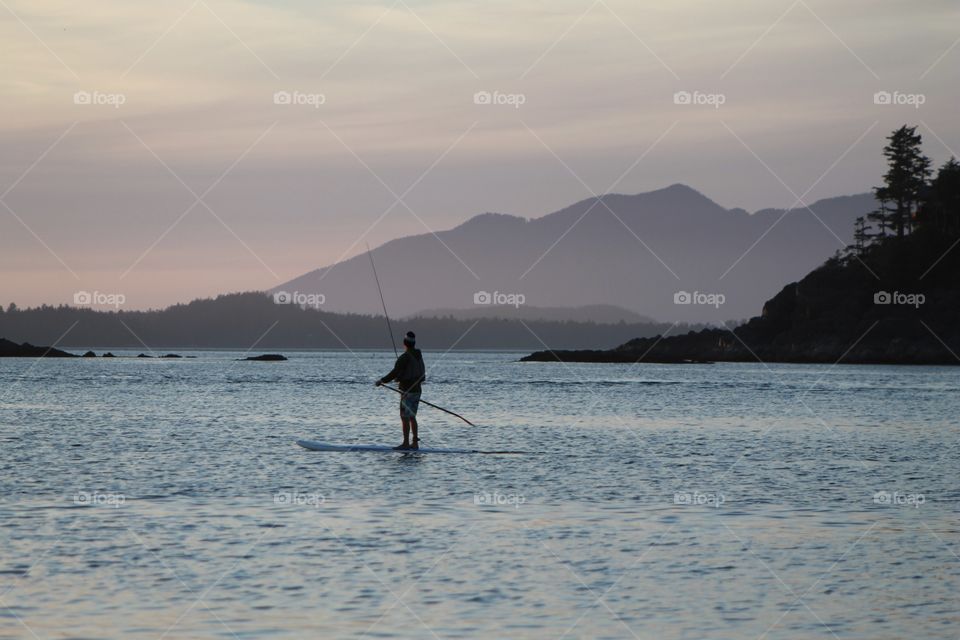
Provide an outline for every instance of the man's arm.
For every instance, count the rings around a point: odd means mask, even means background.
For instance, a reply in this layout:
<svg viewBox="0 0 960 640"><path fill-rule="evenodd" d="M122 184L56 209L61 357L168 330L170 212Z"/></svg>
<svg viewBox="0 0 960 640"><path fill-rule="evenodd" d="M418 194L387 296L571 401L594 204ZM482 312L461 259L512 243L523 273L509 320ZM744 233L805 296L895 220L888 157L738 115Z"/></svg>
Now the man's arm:
<svg viewBox="0 0 960 640"><path fill-rule="evenodd" d="M407 352L399 356L393 369L385 376L379 380L380 384L384 384L397 379L405 370Z"/></svg>

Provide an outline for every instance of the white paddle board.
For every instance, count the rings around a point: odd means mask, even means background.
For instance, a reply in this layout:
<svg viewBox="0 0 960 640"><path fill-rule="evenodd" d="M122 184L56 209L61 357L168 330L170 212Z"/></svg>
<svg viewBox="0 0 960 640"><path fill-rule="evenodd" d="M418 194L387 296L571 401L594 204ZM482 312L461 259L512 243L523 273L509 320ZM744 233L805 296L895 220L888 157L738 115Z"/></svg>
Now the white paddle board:
<svg viewBox="0 0 960 640"><path fill-rule="evenodd" d="M432 448L422 447L418 449L399 450L387 445L363 444L349 444L345 445L324 443L310 440L297 440L296 443L300 446L313 451L336 452L379 452L402 453L421 453L472 454L519 454L524 452L514 451L483 451L471 449L447 448Z"/></svg>

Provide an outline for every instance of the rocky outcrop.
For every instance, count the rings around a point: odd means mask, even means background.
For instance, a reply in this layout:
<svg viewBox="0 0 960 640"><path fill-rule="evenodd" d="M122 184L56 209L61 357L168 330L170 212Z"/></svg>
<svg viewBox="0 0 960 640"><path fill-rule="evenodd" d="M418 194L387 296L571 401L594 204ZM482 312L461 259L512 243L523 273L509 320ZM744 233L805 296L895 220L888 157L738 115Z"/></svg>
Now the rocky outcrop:
<svg viewBox="0 0 960 640"><path fill-rule="evenodd" d="M18 344L8 340L0 338L0 357L77 357L76 355L51 347L34 346L26 342L22 344Z"/></svg>

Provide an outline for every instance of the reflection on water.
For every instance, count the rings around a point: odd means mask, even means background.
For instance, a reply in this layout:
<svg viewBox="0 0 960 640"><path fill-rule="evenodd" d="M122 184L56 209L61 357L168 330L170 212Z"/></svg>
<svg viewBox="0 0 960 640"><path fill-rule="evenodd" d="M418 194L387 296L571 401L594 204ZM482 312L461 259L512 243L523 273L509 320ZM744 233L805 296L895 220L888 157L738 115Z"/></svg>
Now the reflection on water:
<svg viewBox="0 0 960 640"><path fill-rule="evenodd" d="M957 425L960 371L948 368L834 367L778 365L655 366L525 365L504 354L436 354L425 397L463 413L482 426L474 428L423 407L421 435L429 446L523 449L529 456L483 456L319 453L299 449L292 440L303 437L334 442L399 442L395 399L370 384L391 359L386 354L296 354L287 364L236 363L237 354L202 353L193 361L0 361L0 564L0 638L424 637L711 638L956 638L960 560Z"/></svg>

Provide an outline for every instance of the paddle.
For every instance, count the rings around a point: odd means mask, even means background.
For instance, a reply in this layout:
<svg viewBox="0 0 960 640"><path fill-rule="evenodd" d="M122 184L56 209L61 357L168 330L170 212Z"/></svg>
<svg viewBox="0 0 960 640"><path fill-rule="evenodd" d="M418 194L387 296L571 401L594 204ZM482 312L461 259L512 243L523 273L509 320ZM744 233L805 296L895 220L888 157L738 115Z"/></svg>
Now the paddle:
<svg viewBox="0 0 960 640"><path fill-rule="evenodd" d="M471 426L476 426L476 425L457 413L453 412L442 407L424 400L419 400L424 404L437 409L454 416L462 420ZM385 384L381 384L377 386L383 387L400 394L403 395L404 392L398 389Z"/></svg>

